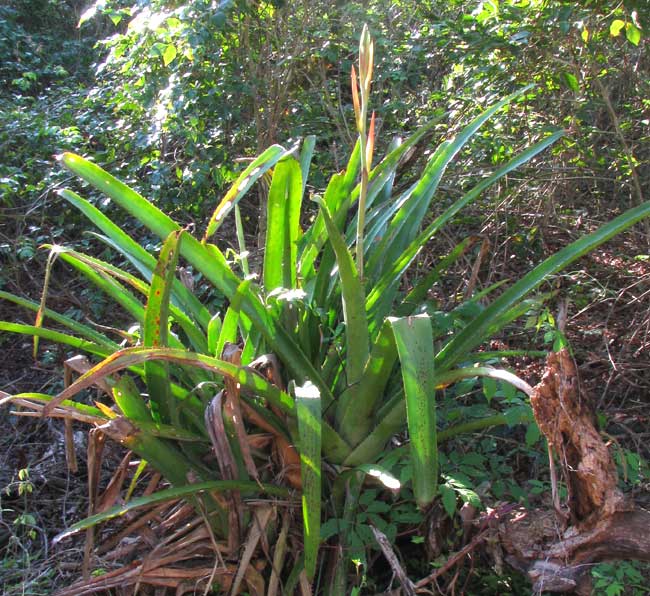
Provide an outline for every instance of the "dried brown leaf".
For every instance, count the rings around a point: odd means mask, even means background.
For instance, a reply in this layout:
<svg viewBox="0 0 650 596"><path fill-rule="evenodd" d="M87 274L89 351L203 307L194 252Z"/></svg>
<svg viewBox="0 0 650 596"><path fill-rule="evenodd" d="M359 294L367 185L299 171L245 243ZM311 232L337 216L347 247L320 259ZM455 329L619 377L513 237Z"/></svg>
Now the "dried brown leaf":
<svg viewBox="0 0 650 596"><path fill-rule="evenodd" d="M240 385L232 379L225 377L225 383L227 396L224 410L224 414L230 418L235 429L246 469L250 477L259 482L260 481L256 466L253 460L249 443L245 427L240 402ZM222 359L240 367L242 350L234 344L227 343L222 354Z"/></svg>
<svg viewBox="0 0 650 596"><path fill-rule="evenodd" d="M230 592L230 596L237 594L242 581L247 573L249 566L258 544L269 522L275 514L275 508L270 506L261 506L253 509L253 521L246 540L244 550L241 556L235 578ZM261 594L263 594L264 590L263 580L262 579Z"/></svg>
<svg viewBox="0 0 650 596"><path fill-rule="evenodd" d="M122 460L110 481L106 489L98 500L95 513L100 513L106 511L115 505L118 499L129 469L129 465L132 458L132 452L128 451Z"/></svg>

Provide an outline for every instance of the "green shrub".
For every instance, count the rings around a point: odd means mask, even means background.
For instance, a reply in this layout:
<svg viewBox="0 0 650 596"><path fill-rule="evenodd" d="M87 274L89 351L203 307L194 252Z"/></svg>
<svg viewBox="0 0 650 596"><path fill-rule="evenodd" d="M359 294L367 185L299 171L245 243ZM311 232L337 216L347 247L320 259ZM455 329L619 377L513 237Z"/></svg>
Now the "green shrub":
<svg viewBox="0 0 650 596"><path fill-rule="evenodd" d="M367 126L369 89L372 76L372 42L366 29L361 38L359 83L353 71L353 93L359 140L344 171L333 175L324 193L314 196L319 211L303 232L300 215L316 139L308 136L300 147L270 146L243 171L212 215L200 240L185 230L152 203L87 159L67 152L59 158L63 166L106 195L164 242L156 258L90 203L69 189L60 193L100 230L96 237L129 261L137 275L75 250L53 245L48 276L55 257L65 261L106 293L136 321L123 348L107 334L45 308L45 295L40 305L3 292L0 296L38 312L34 326L0 322L0 329L56 341L99 357L101 362L56 396L23 393L12 397L47 413L62 407L69 417L93 421L164 474L174 488L78 523L70 531L86 527L153 500L213 491L282 495L299 486L302 497L305 572L312 580L319 569L337 569L333 576L321 578L334 595L347 593L346 559L333 566L317 566L321 539L334 539L333 526L363 527L371 511L359 496L367 474L393 490L399 486L387 446L396 435L408 432L411 503L425 510L439 495L450 513L457 494L473 499L460 478L449 474L438 488L438 445L442 440L490 426L530 421L530 410L523 404L506 411L488 410L476 420L438 428L435 391L464 379L498 378L526 390L515 375L483 364L496 353L476 351L507 324L526 313L544 297L530 296L547 278L650 213L650 203L643 204L556 253L504 290L499 283L469 298L452 312L441 312L427 300L427 292L468 249L473 239L465 238L426 275L408 285L403 277L424 246L457 214L487 188L555 142L563 132L542 136L444 209L434 202L441 178L454 158L500 109L526 96L527 88L515 92L473 119L458 135L437 145L420 176L403 187L395 182L401 160L435 125L426 125L405 141L395 140L386 156L373 167L374 117ZM230 262L214 240L228 214L238 215L238 203L262 177L270 177L264 259L259 277L251 273L241 232L240 254ZM301 474L273 477L260 471L248 445L241 415L228 415L228 408L240 408L249 424L270 432L290 467L297 448ZM224 314L210 312L176 276L178 262L195 277L211 284L229 301ZM111 385L116 411L70 400L81 391L102 380ZM237 544L224 502L204 496L216 537ZM285 379L264 377L251 369L256 359L269 352L280 361ZM359 553L358 532L336 537L344 552ZM220 471L206 467L204 459L215 448ZM68 334L42 326L45 318L69 330ZM361 531L361 545L369 546L370 536ZM494 395L494 387L485 384L486 397Z"/></svg>

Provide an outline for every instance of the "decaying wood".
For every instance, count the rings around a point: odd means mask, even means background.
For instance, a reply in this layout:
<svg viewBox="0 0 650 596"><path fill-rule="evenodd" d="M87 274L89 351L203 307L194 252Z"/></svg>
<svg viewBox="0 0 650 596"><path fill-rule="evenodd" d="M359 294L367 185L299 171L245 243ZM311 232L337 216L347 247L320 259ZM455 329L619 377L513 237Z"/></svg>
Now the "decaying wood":
<svg viewBox="0 0 650 596"><path fill-rule="evenodd" d="M618 488L616 469L607 447L596 428L595 419L588 399L581 387L576 368L568 351L564 349L548 356L546 371L541 381L534 389L531 402L537 423L545 436L562 472L568 491L565 516L553 510L528 511L520 507L514 511L499 525L499 541L509 563L529 575L536 592L547 591L584 593L588 588L590 567L597 562L609 559L627 559L650 560L650 512L635 507Z"/></svg>
<svg viewBox="0 0 650 596"><path fill-rule="evenodd" d="M557 353L551 353L547 360L547 369L541 383L535 388L531 402L538 425L558 458L565 477L569 496L568 505L572 523L582 529L587 529L604 515L625 509L628 505L617 485L616 468L607 448L595 426L595 418L588 400L582 392L574 363L569 352L565 349Z"/></svg>

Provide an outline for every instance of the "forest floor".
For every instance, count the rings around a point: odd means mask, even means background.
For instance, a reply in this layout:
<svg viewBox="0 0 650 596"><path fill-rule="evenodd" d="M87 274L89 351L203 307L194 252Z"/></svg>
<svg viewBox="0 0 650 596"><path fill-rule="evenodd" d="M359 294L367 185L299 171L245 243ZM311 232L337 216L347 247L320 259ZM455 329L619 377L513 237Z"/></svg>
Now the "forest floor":
<svg viewBox="0 0 650 596"><path fill-rule="evenodd" d="M584 384L592 398L594 410L604 417L603 432L613 451L626 449L650 460L650 260L639 257L639 253L649 252L644 234L638 229L615 239L582 260L571 271L557 278L558 297L570 298L566 331ZM84 553L84 535L52 547L52 537L85 516L87 511L86 428L74 426L79 470L73 474L66 464L63 425L60 421L11 415L5 407L0 419L0 549L3 555L0 591L8 596L22 594L48 594L79 577ZM54 345L41 346L41 353L47 353L47 362L33 360L31 338L16 336L1 338L0 389L6 392L56 392L62 381L61 365L66 353ZM525 264L512 257L511 247L484 267L485 277L516 278L522 275ZM548 254L569 243L578 232L558 223L545 229L543 251ZM535 336L520 325L501 339L500 346L540 348L542 331ZM511 366L532 385L538 382L544 365L541 361L519 360ZM23 311L0 302L0 319L29 322ZM35 297L42 289L36 286L37 275L17 272L23 284L21 289ZM650 504L650 485L640 485L633 496L641 503ZM58 298L56 287L51 293L53 303L65 306L65 283ZM123 448L117 447L109 461L120 461ZM527 470L513 470L516 475L527 474Z"/></svg>

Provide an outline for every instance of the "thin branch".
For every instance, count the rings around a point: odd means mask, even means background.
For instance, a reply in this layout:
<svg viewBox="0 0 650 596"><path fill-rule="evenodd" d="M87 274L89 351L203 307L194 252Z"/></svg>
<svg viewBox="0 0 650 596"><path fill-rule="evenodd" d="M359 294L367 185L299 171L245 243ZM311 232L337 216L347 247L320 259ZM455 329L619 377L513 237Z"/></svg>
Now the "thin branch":
<svg viewBox="0 0 650 596"><path fill-rule="evenodd" d="M610 98L608 91L602 83L598 76L594 76L593 80L606 106L614 127L616 135L623 149L632 177L632 183L635 193L638 206L644 202L643 194L637 170L635 166L633 153L624 136L620 126L619 120ZM646 236L650 241L650 222L644 220Z"/></svg>
<svg viewBox="0 0 650 596"><path fill-rule="evenodd" d="M420 590L446 572L474 549L488 536L490 529L488 528L479 533L474 539L454 555L448 559L446 563L441 567L437 569L429 575L415 583L414 585L417 590Z"/></svg>

